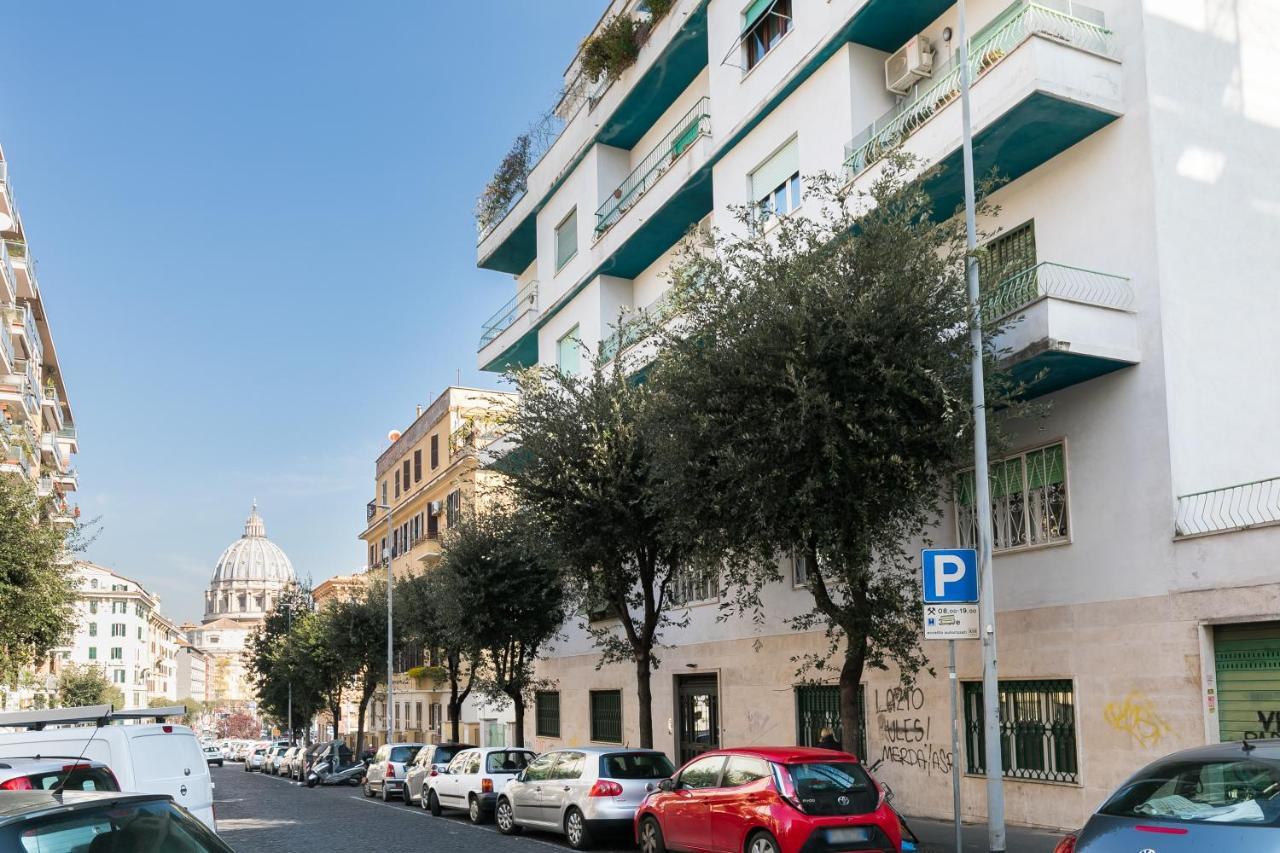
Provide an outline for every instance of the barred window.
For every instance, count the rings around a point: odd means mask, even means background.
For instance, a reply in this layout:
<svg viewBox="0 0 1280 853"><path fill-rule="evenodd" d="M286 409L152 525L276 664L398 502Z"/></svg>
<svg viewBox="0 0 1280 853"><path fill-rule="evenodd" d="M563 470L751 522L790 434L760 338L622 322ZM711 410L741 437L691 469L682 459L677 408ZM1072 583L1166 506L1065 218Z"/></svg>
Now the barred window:
<svg viewBox="0 0 1280 853"><path fill-rule="evenodd" d="M842 742L843 730L840 708L840 689L838 685L800 685L795 688L796 718L797 729L796 738L797 746L818 746L823 729L831 729L837 742ZM866 714L865 687L859 683L855 701L860 711L859 720L860 726L854 737L856 756L866 758Z"/></svg>
<svg viewBox="0 0 1280 853"><path fill-rule="evenodd" d="M718 597L718 577L716 573L685 566L674 571L671 576L668 597L672 607L682 607L714 600Z"/></svg>
<svg viewBox="0 0 1280 853"><path fill-rule="evenodd" d="M1064 445L1060 442L991 462L989 476L993 534L993 551L999 552L1062 542L1069 538L1068 511L1068 494ZM977 547L976 483L971 469L960 473L957 478L955 497L957 532L961 547Z"/></svg>
<svg viewBox="0 0 1280 853"><path fill-rule="evenodd" d="M1010 278L1033 268L1037 262L1037 255L1034 230L1034 221L1029 221L996 237L985 244L979 256L979 273L985 289L989 290Z"/></svg>
<svg viewBox="0 0 1280 853"><path fill-rule="evenodd" d="M590 711L590 738L592 742L615 743L622 743L622 698L621 691L615 690L591 691L589 695Z"/></svg>
<svg viewBox="0 0 1280 853"><path fill-rule="evenodd" d="M1057 782L1078 782L1078 772L1073 683L1069 680L999 681L1001 747L1003 775L1012 778ZM985 733L983 727L983 691L981 682L964 683L964 704L966 735L966 772L978 774L985 772Z"/></svg>
<svg viewBox="0 0 1280 853"><path fill-rule="evenodd" d="M560 695L558 691L536 691L535 696L535 733L537 737L560 738Z"/></svg>

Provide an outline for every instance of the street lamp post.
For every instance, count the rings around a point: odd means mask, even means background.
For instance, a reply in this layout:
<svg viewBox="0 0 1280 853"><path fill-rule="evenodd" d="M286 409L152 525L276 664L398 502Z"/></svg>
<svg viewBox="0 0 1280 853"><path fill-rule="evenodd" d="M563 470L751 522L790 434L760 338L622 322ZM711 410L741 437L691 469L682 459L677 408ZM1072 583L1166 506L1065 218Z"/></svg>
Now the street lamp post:
<svg viewBox="0 0 1280 853"><path fill-rule="evenodd" d="M393 515L391 505L384 504L375 504L376 508L384 510L386 514L388 535L383 552L386 568L387 598L387 663L386 712L386 742L391 743L393 732L393 636L393 583L392 560L393 526Z"/></svg>
<svg viewBox="0 0 1280 853"><path fill-rule="evenodd" d="M976 202L970 96L971 72L964 0L958 0L958 25L962 127L962 149L967 255L966 266L969 302L974 320L971 332L972 398L974 424L975 502L978 513L977 535L979 556L981 641L983 656L983 715L987 788L988 842L990 853L1003 853L1006 848L1005 818L995 623L996 619L992 553L992 529L987 438L979 273L977 259Z"/></svg>
<svg viewBox="0 0 1280 853"><path fill-rule="evenodd" d="M287 722L289 742L292 747L294 740L292 709L292 683L290 674L288 685L287 718ZM286 601L285 606L287 622L287 636L291 636L291 615L292 611L291 604Z"/></svg>

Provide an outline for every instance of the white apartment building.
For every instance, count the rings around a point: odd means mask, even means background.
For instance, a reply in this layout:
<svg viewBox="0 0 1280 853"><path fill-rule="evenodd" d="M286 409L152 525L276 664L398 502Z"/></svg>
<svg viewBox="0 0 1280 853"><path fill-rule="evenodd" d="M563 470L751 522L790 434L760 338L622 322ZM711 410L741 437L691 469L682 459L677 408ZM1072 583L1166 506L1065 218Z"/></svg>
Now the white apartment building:
<svg viewBox="0 0 1280 853"><path fill-rule="evenodd" d="M16 204L8 162L0 149L0 313L3 317L5 334L0 334L0 472L17 473L35 483L40 495L53 498L54 519L71 523L79 516L79 509L67 500L79 485L71 457L78 451L78 440L67 393L25 228Z"/></svg>
<svg viewBox="0 0 1280 853"><path fill-rule="evenodd" d="M1280 302L1273 284L1280 213L1280 90L1274 85L1280 8L1268 0L1148 2L1137 0L972 0L966 5L975 75L972 94L976 168L1008 179L991 197L1002 209L991 257L1023 262L1024 273L982 285L1021 322L1004 334L1012 362L1050 409L1046 418L1014 435L1010 454L992 465L998 627L1008 818L1022 824L1075 828L1126 775L1164 751L1276 730L1275 700L1280 699L1280 584L1273 568L1280 523L1280 445L1266 437L1280 415L1273 376ZM735 232L731 205L760 204L781 215L803 204L806 176L829 170L865 188L894 144L946 170L925 180L942 216L961 200L956 6L947 0L681 0L651 30L634 63L612 80L581 83L572 60L552 140L503 217L481 229L478 266L511 275L514 298L485 323L477 360L487 370L540 362L578 370L576 342L605 347L621 309L642 310L661 298L675 243L695 224ZM801 683L791 658L824 647L821 635L792 633L783 620L812 606L800 566L787 561L784 582L767 591L767 622L716 621L715 589L685 590L690 625L668 633L654 684L655 744L679 760L710 746L807 742L837 715L834 686ZM965 743L951 754L944 644L925 646L939 673L902 696L894 672L866 674L864 747L908 814L950 816L950 773L962 773L964 817L984 818L979 651L974 643L961 648ZM539 673L558 686L539 695L531 730L537 750L570 743L638 741L634 681L629 665L595 668L597 653L571 624ZM938 544L969 542L972 509L963 477ZM614 0L604 15L645 15L643 3Z"/></svg>
<svg viewBox="0 0 1280 853"><path fill-rule="evenodd" d="M179 627L176 658L176 685L177 698L184 699L189 697L202 702L209 701L209 680L210 656L193 645L185 639L183 627Z"/></svg>
<svg viewBox="0 0 1280 853"><path fill-rule="evenodd" d="M127 707L143 707L152 699L178 699L178 652L180 637L179 628L160 614L158 598L135 581L103 566L79 561L73 569L79 591L75 617L76 629L70 645L53 650L56 665L94 666L102 669L109 681L122 692Z"/></svg>

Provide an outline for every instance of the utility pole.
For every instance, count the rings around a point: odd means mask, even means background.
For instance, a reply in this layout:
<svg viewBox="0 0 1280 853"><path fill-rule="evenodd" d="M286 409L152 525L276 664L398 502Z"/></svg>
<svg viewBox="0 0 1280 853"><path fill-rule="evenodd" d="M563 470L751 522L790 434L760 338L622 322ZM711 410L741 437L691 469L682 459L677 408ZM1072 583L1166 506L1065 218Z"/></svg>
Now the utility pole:
<svg viewBox="0 0 1280 853"><path fill-rule="evenodd" d="M386 743L391 743L394 723L393 714L393 645L394 641L393 616L393 580L392 564L393 542L393 517L391 505L386 504L374 505L386 513L388 534L383 554L386 566L387 604L387 654L386 719Z"/></svg>
<svg viewBox="0 0 1280 853"><path fill-rule="evenodd" d="M992 529L987 438L979 273L977 261L976 201L970 95L971 72L966 20L965 0L958 0L958 26L962 120L962 146L967 255L966 266L969 302L974 323L971 330L972 386L974 430L975 499L978 515L978 549L980 580L980 628L983 658L983 714L989 850L993 853L1004 853L1006 847L1000 725L1000 710L996 647L996 617L992 554Z"/></svg>
<svg viewBox="0 0 1280 853"><path fill-rule="evenodd" d="M287 724L289 741L290 745L294 745L294 737L292 707L292 682L290 677L288 684L288 708L287 712L288 720ZM291 636L291 619L292 609L291 605L286 601L287 635Z"/></svg>

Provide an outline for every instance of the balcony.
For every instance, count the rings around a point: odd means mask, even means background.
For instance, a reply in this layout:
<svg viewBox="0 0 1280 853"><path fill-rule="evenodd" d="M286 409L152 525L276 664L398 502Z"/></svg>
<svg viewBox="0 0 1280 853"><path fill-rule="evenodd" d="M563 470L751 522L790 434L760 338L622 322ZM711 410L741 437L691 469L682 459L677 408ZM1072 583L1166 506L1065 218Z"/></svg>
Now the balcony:
<svg viewBox="0 0 1280 853"><path fill-rule="evenodd" d="M1102 25L1102 14L1073 3L1074 16L1025 0L1018 0L970 39L975 175L984 176L996 170L1003 179L1013 180L1037 167L1114 120L1122 111L1120 68L1113 34ZM932 77L917 84L915 91L846 145L845 171L856 184L869 188L885 155L899 146L921 160L927 169L922 180L938 218L950 216L962 200L960 67L954 59L935 68Z"/></svg>
<svg viewBox="0 0 1280 853"><path fill-rule="evenodd" d="M59 442L64 445L64 453L69 456L72 453L78 452L78 433L75 426L64 422L63 426L57 430L57 437Z"/></svg>
<svg viewBox="0 0 1280 853"><path fill-rule="evenodd" d="M1133 293L1128 278L1044 261L1005 279L983 297L984 312L994 318L1009 320L993 342L1015 379L1026 384L1023 396L1031 399L1136 364L1141 360L1136 317L1132 311Z"/></svg>
<svg viewBox="0 0 1280 853"><path fill-rule="evenodd" d="M65 491L75 491L78 487L78 473L73 469L69 469L65 471L57 471L53 472L52 477L55 484Z"/></svg>
<svg viewBox="0 0 1280 853"><path fill-rule="evenodd" d="M20 474L28 479L33 478L33 462L26 448L20 442L14 442L9 446L3 459L0 463L0 472Z"/></svg>
<svg viewBox="0 0 1280 853"><path fill-rule="evenodd" d="M537 361L537 346L536 335L526 335L539 314L539 282L534 280L520 288L518 293L484 323L478 347L478 363L489 370L504 370L512 364L529 364Z"/></svg>
<svg viewBox="0 0 1280 853"><path fill-rule="evenodd" d="M48 423L47 427L52 433L62 428L64 420L62 401L55 385L50 382L43 387L42 403L44 410L48 416Z"/></svg>
<svg viewBox="0 0 1280 853"><path fill-rule="evenodd" d="M43 456L54 466L57 471L66 471L70 461L55 433L46 431L40 435L40 446Z"/></svg>
<svg viewBox="0 0 1280 853"><path fill-rule="evenodd" d="M22 235L21 221L13 197L12 189L8 175L7 162L0 160L0 236L15 237Z"/></svg>
<svg viewBox="0 0 1280 853"><path fill-rule="evenodd" d="M43 347L33 312L29 304L24 304L6 309L12 334L18 338L22 345L21 357L34 361L37 365L43 363Z"/></svg>
<svg viewBox="0 0 1280 853"><path fill-rule="evenodd" d="M6 241L0 239L0 292L3 296L5 305L15 303L17 296L17 276L10 258Z"/></svg>
<svg viewBox="0 0 1280 853"><path fill-rule="evenodd" d="M1211 490L1178 496L1175 529L1175 538L1189 538L1280 524L1280 476Z"/></svg>

